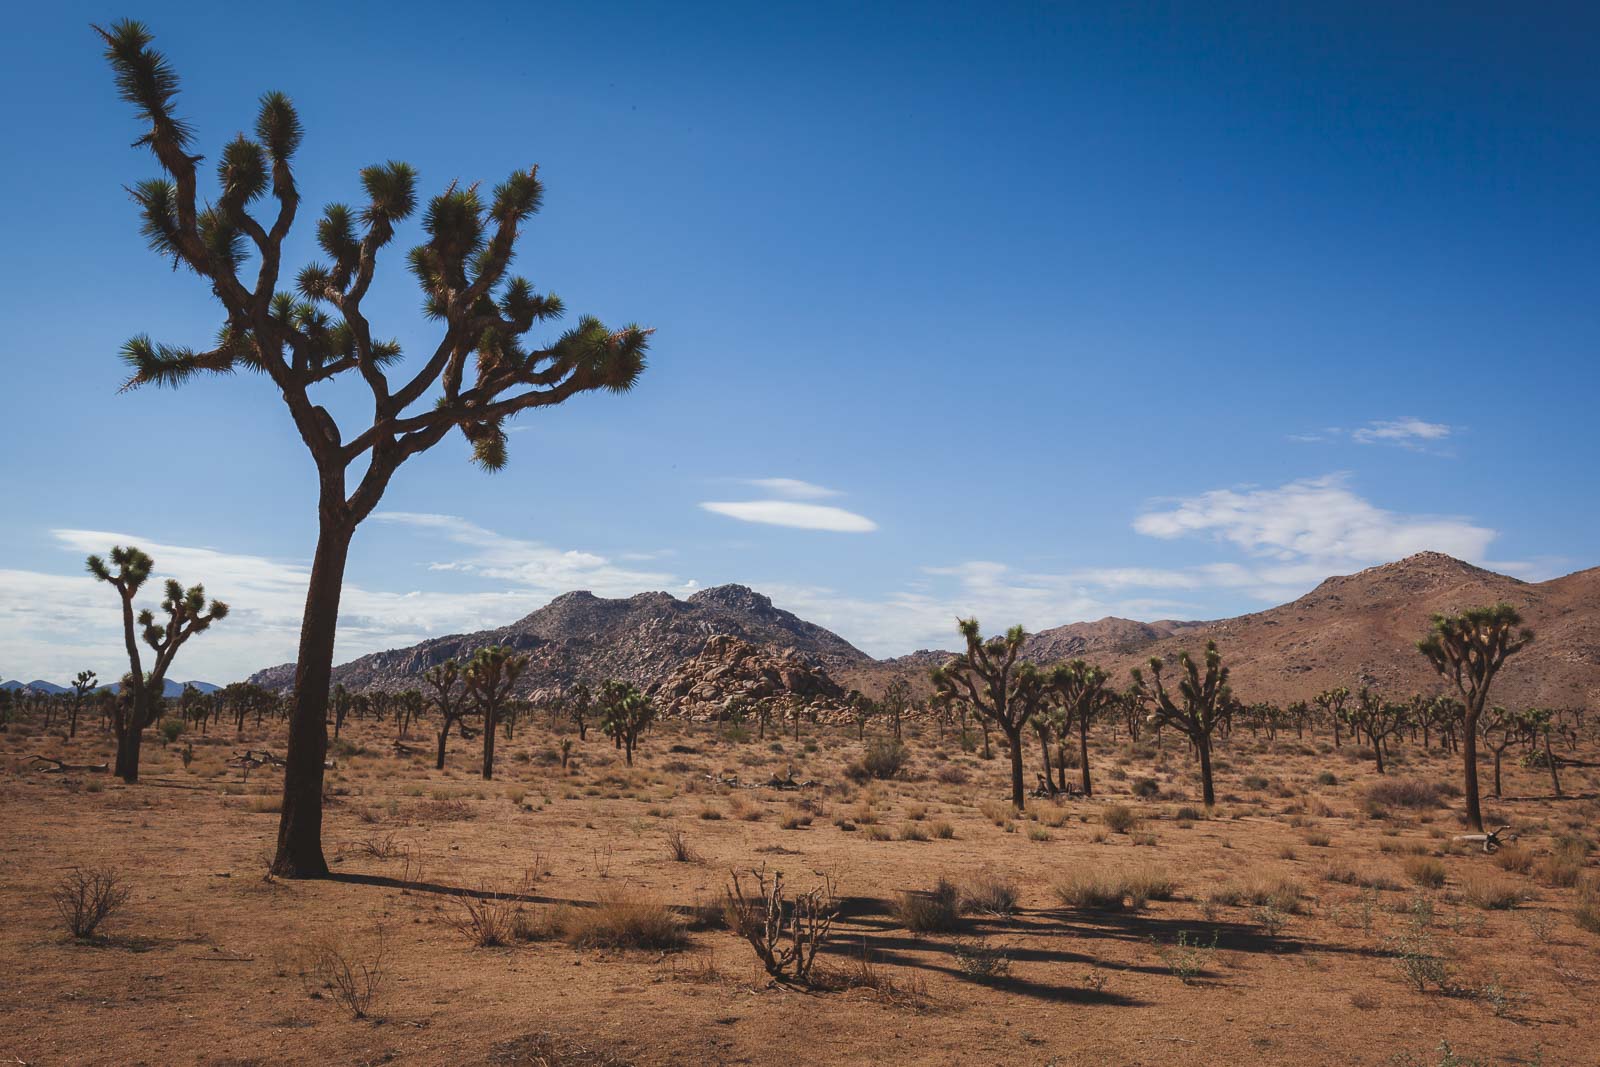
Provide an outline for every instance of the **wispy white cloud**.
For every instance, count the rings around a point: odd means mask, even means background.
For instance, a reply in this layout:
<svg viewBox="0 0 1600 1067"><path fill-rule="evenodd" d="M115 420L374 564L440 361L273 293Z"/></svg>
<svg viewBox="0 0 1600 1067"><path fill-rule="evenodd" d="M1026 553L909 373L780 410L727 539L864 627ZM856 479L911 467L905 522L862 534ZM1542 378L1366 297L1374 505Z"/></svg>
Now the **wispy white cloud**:
<svg viewBox="0 0 1600 1067"><path fill-rule="evenodd" d="M638 570L619 565L596 553L553 548L538 542L505 536L453 515L393 511L374 513L372 521L402 527L439 538L465 552L452 553L452 558L429 562L430 571L453 571L505 582L518 588L550 597L576 589L586 589L604 596L628 595L649 589L668 589L681 584L681 580L668 572Z"/></svg>
<svg viewBox="0 0 1600 1067"><path fill-rule="evenodd" d="M877 524L865 516L834 506L813 504L784 500L754 500L729 502L702 502L699 506L704 510L742 521L812 530L861 533L877 530Z"/></svg>
<svg viewBox="0 0 1600 1067"><path fill-rule="evenodd" d="M1165 540L1202 535L1231 545L1250 556L1270 558L1308 573L1351 564L1363 565L1396 559L1423 550L1436 550L1469 560L1481 560L1498 532L1461 517L1405 515L1379 508L1349 489L1347 474L1334 474L1291 482L1276 488L1216 489L1142 514L1133 522L1136 531Z"/></svg>
<svg viewBox="0 0 1600 1067"><path fill-rule="evenodd" d="M1439 442L1451 436L1453 427L1443 423L1428 422L1413 416L1395 419L1374 421L1363 427L1355 429L1351 434L1352 440L1360 444L1390 443L1409 447L1428 442Z"/></svg>
<svg viewBox="0 0 1600 1067"><path fill-rule="evenodd" d="M764 490L775 495L792 499L822 499L843 495L840 491L797 479L780 477L769 478L745 479L744 483Z"/></svg>
<svg viewBox="0 0 1600 1067"><path fill-rule="evenodd" d="M1288 440L1300 443L1310 443L1345 440L1362 445L1388 445L1445 456L1444 442L1456 434L1457 428L1445 423L1427 421L1415 416L1404 416L1395 419L1375 420L1354 429L1334 426L1312 431L1288 434Z"/></svg>
<svg viewBox="0 0 1600 1067"><path fill-rule="evenodd" d="M141 604L157 605L161 580L170 575L188 584L202 581L210 594L231 604L230 618L192 640L180 653L172 676L222 682L235 680L263 667L295 658L309 568L305 563L169 543L124 532L59 529L51 533L64 552L77 557L59 573L0 570L0 674L63 679L86 667L112 679L126 671L115 594L76 566L87 553L105 553L114 544L139 544L156 560L156 571ZM341 599L336 662L446 634L499 627L543 605L559 593L586 587L602 595L626 595L651 589L690 589L694 586L663 572L630 570L594 553L567 551L503 536L453 516L382 512L373 519L439 536L458 550L451 558L436 560L428 568L482 576L500 587L482 591L375 590L347 581Z"/></svg>

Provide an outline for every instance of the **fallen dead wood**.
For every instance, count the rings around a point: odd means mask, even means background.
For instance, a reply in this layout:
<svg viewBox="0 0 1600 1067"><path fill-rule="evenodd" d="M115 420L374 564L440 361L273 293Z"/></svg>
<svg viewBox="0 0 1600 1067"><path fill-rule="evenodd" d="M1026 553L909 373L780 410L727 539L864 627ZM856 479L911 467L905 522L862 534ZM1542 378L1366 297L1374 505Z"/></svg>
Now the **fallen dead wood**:
<svg viewBox="0 0 1600 1067"><path fill-rule="evenodd" d="M1503 825L1494 831L1478 834L1455 835L1451 840L1459 842L1481 842L1483 852L1492 853L1498 850L1502 844L1502 836L1512 828L1508 825ZM1509 841L1515 841L1518 835L1512 833L1505 838Z"/></svg>

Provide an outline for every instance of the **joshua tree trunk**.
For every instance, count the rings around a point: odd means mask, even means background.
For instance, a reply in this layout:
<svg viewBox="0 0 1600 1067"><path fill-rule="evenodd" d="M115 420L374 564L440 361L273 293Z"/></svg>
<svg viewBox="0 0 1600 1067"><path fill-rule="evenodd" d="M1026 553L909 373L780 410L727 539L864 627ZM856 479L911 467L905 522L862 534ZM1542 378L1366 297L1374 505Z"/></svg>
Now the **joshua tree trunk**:
<svg viewBox="0 0 1600 1067"><path fill-rule="evenodd" d="M484 739L482 775L483 780L492 780L496 729L498 725L498 709L492 706L485 706Z"/></svg>
<svg viewBox="0 0 1600 1067"><path fill-rule="evenodd" d="M450 718L446 717L438 735L436 769L441 771L445 768L446 750L446 745L451 722Z"/></svg>
<svg viewBox="0 0 1600 1067"><path fill-rule="evenodd" d="M1044 773L1044 781L1048 787L1054 780L1050 755L1050 740L1048 734L1041 731L1039 737Z"/></svg>
<svg viewBox="0 0 1600 1067"><path fill-rule="evenodd" d="M1477 737L1480 709L1469 707L1462 724L1460 750L1463 758L1464 786L1467 822L1478 832L1483 832L1477 754Z"/></svg>
<svg viewBox="0 0 1600 1067"><path fill-rule="evenodd" d="M1082 789L1085 796L1091 795L1091 779L1088 754L1088 724L1087 719L1080 715L1079 720L1080 759Z"/></svg>
<svg viewBox="0 0 1600 1067"><path fill-rule="evenodd" d="M324 506L303 617L297 661L294 703L289 722L289 750L291 757L286 766L278 842L272 869L276 875L299 878L324 877L329 873L321 844L323 779L327 748L326 712L343 578L354 527L331 518Z"/></svg>
<svg viewBox="0 0 1600 1067"><path fill-rule="evenodd" d="M114 773L127 783L132 784L138 782L142 730L139 726L139 711L136 707L130 710L128 723L117 722L115 729L117 745Z"/></svg>
<svg viewBox="0 0 1600 1067"><path fill-rule="evenodd" d="M1215 802L1211 755L1211 745L1209 736L1204 735L1194 739L1199 759L1202 778L1203 803L1208 809L1214 806Z"/></svg>
<svg viewBox="0 0 1600 1067"><path fill-rule="evenodd" d="M1543 743L1547 764L1550 771L1555 796L1559 798L1563 796L1561 784L1559 779L1557 765L1550 746L1550 731L1548 727L1543 731Z"/></svg>
<svg viewBox="0 0 1600 1067"><path fill-rule="evenodd" d="M1008 741L1010 749L1012 799L1013 806L1020 811L1025 806L1025 796L1023 762L1022 730L1020 725L1014 729L1002 723L1002 730Z"/></svg>

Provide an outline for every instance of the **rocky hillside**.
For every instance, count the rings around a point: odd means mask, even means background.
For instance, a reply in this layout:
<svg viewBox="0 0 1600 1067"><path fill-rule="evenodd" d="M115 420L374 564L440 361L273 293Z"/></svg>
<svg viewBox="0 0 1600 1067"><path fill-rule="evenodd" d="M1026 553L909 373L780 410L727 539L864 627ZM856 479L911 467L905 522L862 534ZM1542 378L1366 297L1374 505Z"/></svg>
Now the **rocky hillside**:
<svg viewBox="0 0 1600 1067"><path fill-rule="evenodd" d="M1242 699L1291 702L1335 685L1372 685L1393 693L1436 692L1441 683L1415 649L1431 613L1505 601L1517 606L1538 635L1532 647L1511 661L1496 684L1495 696L1509 703L1600 705L1600 567L1541 583L1527 583L1436 553L1422 553L1397 562L1329 579L1295 602L1235 618L1203 622L1143 622L1114 618L1053 628L1030 636L1023 656L1043 663L1082 657L1113 670L1119 680L1151 655L1171 656L1215 638L1232 668L1234 686ZM895 677L908 678L917 693L927 692L926 674L952 653L926 650L889 660L875 661L840 637L773 606L768 598L741 585L708 588L682 601L663 592L606 600L585 592L566 594L518 622L498 630L441 638L409 648L370 655L335 669L335 680L356 688L400 689L419 685L423 670L450 657L465 658L481 646L500 642L527 652L533 660L520 688L526 694L614 676L667 692L697 715L776 672L788 674L807 693L799 671L816 669L827 684L877 694ZM262 671L251 680L278 689L292 684L292 665ZM706 645L712 635L729 635L743 644Z"/></svg>
<svg viewBox="0 0 1600 1067"><path fill-rule="evenodd" d="M819 709L825 719L844 711L845 690L831 678L823 666L806 660L791 650L774 651L730 635L720 634L708 638L701 652L685 661L648 690L662 712L705 721L725 718L730 706L740 701L751 702L772 698L795 698Z"/></svg>
<svg viewBox="0 0 1600 1067"><path fill-rule="evenodd" d="M396 690L420 686L423 671L450 658L466 660L478 649L495 643L527 652L531 661L518 686L521 695L562 688L580 680L592 683L614 677L648 687L700 653L712 634L727 634L762 647L790 650L795 658L826 668L872 664L871 658L833 633L773 606L769 598L741 585L725 585L699 591L683 601L664 592L646 593L623 599L600 598L584 590L566 594L520 620L502 628L434 639L408 648L375 653L335 668L333 680L354 689ZM260 671L249 680L269 688L286 689L293 685L292 663Z"/></svg>
<svg viewBox="0 0 1600 1067"><path fill-rule="evenodd" d="M1241 699L1300 700L1331 686L1365 684L1393 693L1439 691L1441 682L1414 646L1426 632L1430 614L1505 601L1518 608L1537 635L1534 644L1510 661L1495 683L1494 698L1511 704L1594 705L1600 702L1600 567L1541 583L1526 583L1431 551L1350 575L1329 578L1300 599L1262 612L1211 622L1157 624L1168 631L1140 648L1092 658L1126 676L1126 669L1153 655L1171 656L1181 649L1199 650L1207 639L1215 639L1232 669L1233 684Z"/></svg>

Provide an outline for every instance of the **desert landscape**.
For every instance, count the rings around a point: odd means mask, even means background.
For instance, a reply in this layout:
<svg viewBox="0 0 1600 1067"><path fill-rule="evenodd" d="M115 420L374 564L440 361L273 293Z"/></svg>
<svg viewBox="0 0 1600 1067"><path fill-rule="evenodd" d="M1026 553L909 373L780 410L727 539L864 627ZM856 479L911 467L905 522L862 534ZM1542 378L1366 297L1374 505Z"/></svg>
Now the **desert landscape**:
<svg viewBox="0 0 1600 1067"><path fill-rule="evenodd" d="M1459 762L1437 729L1425 745L1417 722L1388 737L1382 775L1366 738L1335 739L1329 718L1239 710L1215 745L1216 804L1203 807L1195 760L1179 732L1107 713L1087 732L1092 793L1081 794L1076 746L1060 747L1068 790L1043 789L1012 807L1003 739L934 711L923 672L858 655L837 661L877 696L836 684L822 655L850 646L741 588L702 595L697 612L666 596L632 610L720 614L723 631L672 653L656 626L648 644L595 643L624 605L562 616L565 637L526 639L543 665L589 666L608 649L661 703L630 765L592 709L581 739L571 691L531 668L508 703L491 780L481 775L481 739L451 738L444 771L434 766L441 713L427 702L406 714L408 673L471 651L472 636L348 665L338 676L366 695L340 724L324 786L329 878L304 882L271 876L271 836L281 807L285 701L250 684L172 700L134 786L106 776L114 749L94 696L85 697L76 738L60 735L72 697L11 693L4 745L7 822L5 1054L24 1062L162 1063L303 1061L522 1064L961 1062L1162 1064L1178 1059L1256 1063L1593 1063L1594 982L1600 975L1600 884L1592 851L1600 796L1600 739L1577 703L1560 715L1553 743L1560 795L1533 733L1516 738L1486 805L1488 826L1512 828L1492 852L1463 825ZM1338 596L1403 632L1423 632L1428 612L1505 589L1509 580L1432 555L1329 581L1295 605L1190 630L1228 635L1269 693L1310 673L1250 639L1272 615L1302 620L1283 647L1330 647L1330 625L1315 608ZM1530 614L1548 602L1561 653L1535 659L1542 637L1504 668L1507 693L1595 692L1594 599L1556 600L1591 571L1520 591ZM1372 623L1357 651L1380 677L1424 681L1417 651ZM800 955L770 973L748 923L769 916L762 886L783 894L772 921L814 923L799 941L774 939ZM117 906L80 938L63 932L81 875L110 884ZM1059 633L1029 638L1045 657L1062 653ZM1132 655L1074 643L1064 653ZM493 637L535 631L548 614ZM1040 749L1026 744L1030 783Z"/></svg>
<svg viewBox="0 0 1600 1067"><path fill-rule="evenodd" d="M1582 5L655 4L281 4L248 12L152 0L143 20L65 1L11 12L0 61L14 165L0 170L10 256L0 258L0 348L8 374L0 437L0 1065L603 1067L850 1065L1600 1067L1600 609L1593 291L1600 167L1600 16Z"/></svg>

